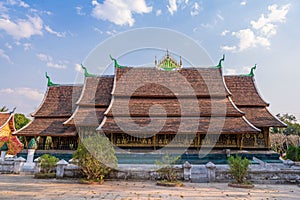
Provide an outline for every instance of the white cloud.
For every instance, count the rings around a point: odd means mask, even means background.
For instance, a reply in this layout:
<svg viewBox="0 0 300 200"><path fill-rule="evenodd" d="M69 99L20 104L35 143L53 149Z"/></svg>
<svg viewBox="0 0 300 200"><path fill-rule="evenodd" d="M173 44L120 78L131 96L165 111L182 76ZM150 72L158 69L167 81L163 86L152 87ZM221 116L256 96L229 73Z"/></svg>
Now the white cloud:
<svg viewBox="0 0 300 200"><path fill-rule="evenodd" d="M32 17L31 16L27 16L27 19L19 19L14 22L15 21L12 21L8 18L0 18L0 29L2 29L6 31L7 33L8 34L12 36L16 39L29 38L34 35L43 35L42 28L43 30L43 21L40 17L36 16Z"/></svg>
<svg viewBox="0 0 300 200"><path fill-rule="evenodd" d="M247 5L247 2L246 1L243 1L239 4L243 6Z"/></svg>
<svg viewBox="0 0 300 200"><path fill-rule="evenodd" d="M112 36L118 33L117 32L116 30L111 30L113 31L106 31L106 34Z"/></svg>
<svg viewBox="0 0 300 200"><path fill-rule="evenodd" d="M116 24L117 25L126 25L133 26L135 21L132 15L135 13L139 14L148 13L152 11L152 7L147 6L145 1L143 0L120 0L116 1L112 0L105 0L102 4L97 2L97 0L92 0L92 4L94 7L92 11L92 16L98 19L105 20L107 20Z"/></svg>
<svg viewBox="0 0 300 200"><path fill-rule="evenodd" d="M6 2L10 5L14 5L12 6L16 5L20 7L27 8L31 7L26 3L24 1L18 0L9 0Z"/></svg>
<svg viewBox="0 0 300 200"><path fill-rule="evenodd" d="M8 49L12 49L12 45L8 44L10 43L5 43L5 45Z"/></svg>
<svg viewBox="0 0 300 200"><path fill-rule="evenodd" d="M237 32L233 32L232 35L237 37L239 40L239 47L240 51L242 51L251 47L255 47L256 45L256 36L255 36L253 31L249 29L244 29Z"/></svg>
<svg viewBox="0 0 300 200"><path fill-rule="evenodd" d="M75 7L76 11L77 14L83 16L87 14L83 12L82 11L83 7L79 6L77 6Z"/></svg>
<svg viewBox="0 0 300 200"><path fill-rule="evenodd" d="M1 89L0 92L3 95L8 95L19 96L19 98L26 97L26 98L31 100L40 101L43 97L44 95L36 89L24 87L20 88L13 88L15 89L9 88Z"/></svg>
<svg viewBox="0 0 300 200"><path fill-rule="evenodd" d="M45 54L40 53L36 55L38 56L37 57L42 61L51 61L54 59L50 56Z"/></svg>
<svg viewBox="0 0 300 200"><path fill-rule="evenodd" d="M178 8L177 7L176 0L169 0L169 5L167 5L168 10L172 16L175 12L176 12Z"/></svg>
<svg viewBox="0 0 300 200"><path fill-rule="evenodd" d="M30 50L32 48L32 44L30 43L24 43L23 46L25 51Z"/></svg>
<svg viewBox="0 0 300 200"><path fill-rule="evenodd" d="M51 56L44 54L40 53L40 54L35 55L42 61L46 63L46 66L55 68L60 69L65 69L67 68L67 64L70 62L66 61L61 61L61 60L56 63L53 62L53 58Z"/></svg>
<svg viewBox="0 0 300 200"><path fill-rule="evenodd" d="M48 62L45 64L49 67L51 67L59 69L66 69L67 67L64 61L59 61L59 63Z"/></svg>
<svg viewBox="0 0 300 200"><path fill-rule="evenodd" d="M223 46L222 45L221 50L226 51L234 51L238 48L235 46Z"/></svg>
<svg viewBox="0 0 300 200"><path fill-rule="evenodd" d="M290 4L283 5L283 6L279 8L280 7L276 4L272 5L267 7L270 12L267 16L266 18L264 14L260 15L262 16L256 21L251 21L251 24L253 28L258 30L271 23L275 23L279 22L280 23L284 23L286 20L286 16L289 10L290 6Z"/></svg>
<svg viewBox="0 0 300 200"><path fill-rule="evenodd" d="M225 36L231 31L227 30L224 30L221 34L221 36Z"/></svg>
<svg viewBox="0 0 300 200"><path fill-rule="evenodd" d="M96 27L94 27L94 31L99 32L97 33L103 34L103 31Z"/></svg>
<svg viewBox="0 0 300 200"><path fill-rule="evenodd" d="M56 35L58 37L65 37L66 35L66 33L64 32L62 33L54 31L53 29L46 25L45 28L45 29L48 33Z"/></svg>
<svg viewBox="0 0 300 200"><path fill-rule="evenodd" d="M195 16L199 14L200 10L200 7L198 3L196 2L195 2L192 7L191 13L190 11L191 16Z"/></svg>
<svg viewBox="0 0 300 200"><path fill-rule="evenodd" d="M251 28L242 29L236 32L232 32L232 36L235 36L239 41L238 47L238 51L243 51L247 49L255 47L260 46L264 47L268 49L270 48L271 44L270 40L272 36L276 35L278 26L274 23L282 23L286 22L286 16L289 10L291 4L287 4L282 6L281 7L276 4L267 7L269 12L267 15L262 14L258 20L256 21L253 20L249 23L251 24ZM236 49L233 49L227 48L228 51L236 51Z"/></svg>
<svg viewBox="0 0 300 200"><path fill-rule="evenodd" d="M160 16L162 14L162 10L160 9L156 11L156 16Z"/></svg>
<svg viewBox="0 0 300 200"><path fill-rule="evenodd" d="M81 66L81 64L75 64L75 71L82 73L84 72Z"/></svg>
<svg viewBox="0 0 300 200"><path fill-rule="evenodd" d="M226 68L225 70L225 74L228 75L236 75L237 74L236 69L230 69Z"/></svg>
<svg viewBox="0 0 300 200"><path fill-rule="evenodd" d="M10 58L5 52L3 49L0 49L0 57L6 60L7 62L12 63L11 59Z"/></svg>

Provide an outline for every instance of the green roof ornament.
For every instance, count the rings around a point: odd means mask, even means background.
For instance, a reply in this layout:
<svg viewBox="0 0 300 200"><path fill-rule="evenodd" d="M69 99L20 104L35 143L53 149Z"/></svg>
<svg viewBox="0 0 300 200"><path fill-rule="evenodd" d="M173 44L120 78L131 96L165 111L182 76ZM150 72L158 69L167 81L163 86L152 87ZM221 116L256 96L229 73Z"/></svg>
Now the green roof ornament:
<svg viewBox="0 0 300 200"><path fill-rule="evenodd" d="M48 81L47 85L50 86L59 86L59 84L52 83L49 76L48 75L46 71L45 75Z"/></svg>
<svg viewBox="0 0 300 200"><path fill-rule="evenodd" d="M35 151L38 147L35 139L33 138L29 141L28 145L28 149L35 149Z"/></svg>
<svg viewBox="0 0 300 200"><path fill-rule="evenodd" d="M128 66L122 66L118 64L117 60L110 55L109 55L111 60L114 61L114 67L117 68L125 68Z"/></svg>
<svg viewBox="0 0 300 200"><path fill-rule="evenodd" d="M3 151L8 151L8 147L6 142L5 141L0 150Z"/></svg>
<svg viewBox="0 0 300 200"><path fill-rule="evenodd" d="M98 75L88 73L88 72L87 68L82 65L84 64L81 64L81 66L84 71L85 78L86 77L94 77Z"/></svg>
<svg viewBox="0 0 300 200"><path fill-rule="evenodd" d="M219 69L222 68L222 62L224 62L225 58L225 54L223 54L223 56L219 61L218 65L214 67Z"/></svg>
<svg viewBox="0 0 300 200"><path fill-rule="evenodd" d="M241 75L244 76L248 76L253 77L254 75L254 70L256 69L257 65L256 63L251 69L249 74Z"/></svg>
<svg viewBox="0 0 300 200"><path fill-rule="evenodd" d="M257 65L256 63L253 68L252 66L250 73L249 72L249 76L253 77L254 75L254 70L256 69Z"/></svg>

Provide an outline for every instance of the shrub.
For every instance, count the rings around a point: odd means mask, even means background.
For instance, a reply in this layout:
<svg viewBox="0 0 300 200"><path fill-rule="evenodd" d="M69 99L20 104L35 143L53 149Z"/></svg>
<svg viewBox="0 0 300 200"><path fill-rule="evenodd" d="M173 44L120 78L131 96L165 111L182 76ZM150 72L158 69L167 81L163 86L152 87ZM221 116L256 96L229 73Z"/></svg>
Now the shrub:
<svg viewBox="0 0 300 200"><path fill-rule="evenodd" d="M296 161L300 161L300 146L298 146L296 150Z"/></svg>
<svg viewBox="0 0 300 200"><path fill-rule="evenodd" d="M175 167L173 165L179 160L180 156L172 156L168 153L162 157L162 160L156 160L155 163L158 169L157 170L158 174L160 178L161 179L168 182L177 182L178 178L177 175L177 171Z"/></svg>
<svg viewBox="0 0 300 200"><path fill-rule="evenodd" d="M300 159L300 146L296 147L294 145L290 145L287 150L286 154L286 158L294 161L299 161Z"/></svg>
<svg viewBox="0 0 300 200"><path fill-rule="evenodd" d="M232 156L231 155L228 159L229 166L230 168L230 172L234 179L235 179L236 183L241 184L245 184L246 182L246 177L248 172L248 168L250 163L248 159L246 158L242 159L242 157L237 155L236 158Z"/></svg>
<svg viewBox="0 0 300 200"><path fill-rule="evenodd" d="M43 154L39 159L39 163L41 167L41 172L44 173L50 173L54 171L55 171L56 163L60 160L54 156L47 154Z"/></svg>
<svg viewBox="0 0 300 200"><path fill-rule="evenodd" d="M104 178L111 170L117 166L117 160L114 149L107 137L101 135L96 133L83 139L79 145L78 148L72 157L79 160L79 164L87 180L102 182Z"/></svg>

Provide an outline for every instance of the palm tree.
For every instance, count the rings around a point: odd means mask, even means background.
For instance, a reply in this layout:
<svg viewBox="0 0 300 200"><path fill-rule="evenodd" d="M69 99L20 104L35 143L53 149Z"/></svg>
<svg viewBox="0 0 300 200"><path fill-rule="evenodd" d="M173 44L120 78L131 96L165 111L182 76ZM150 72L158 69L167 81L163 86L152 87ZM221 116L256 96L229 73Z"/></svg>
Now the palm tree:
<svg viewBox="0 0 300 200"><path fill-rule="evenodd" d="M8 110L9 109L5 106L4 106L0 108L0 112L7 112Z"/></svg>

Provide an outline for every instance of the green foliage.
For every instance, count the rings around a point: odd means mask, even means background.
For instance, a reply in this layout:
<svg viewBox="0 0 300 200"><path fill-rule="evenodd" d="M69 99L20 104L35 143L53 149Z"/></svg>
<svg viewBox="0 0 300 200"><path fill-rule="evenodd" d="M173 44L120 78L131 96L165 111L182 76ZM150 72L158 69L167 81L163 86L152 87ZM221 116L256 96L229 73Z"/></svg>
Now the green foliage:
<svg viewBox="0 0 300 200"><path fill-rule="evenodd" d="M230 156L228 159L228 163L230 168L230 172L234 179L235 179L236 183L241 184L245 184L246 182L246 177L248 172L248 168L250 163L248 159L246 158L242 159L242 157L237 155L236 158L234 156Z"/></svg>
<svg viewBox="0 0 300 200"><path fill-rule="evenodd" d="M16 113L14 116L14 121L16 130L18 130L25 126L26 125L31 121L29 118L25 117L25 115L24 114Z"/></svg>
<svg viewBox="0 0 300 200"><path fill-rule="evenodd" d="M294 161L300 161L300 146L296 147L294 145L290 145L287 150L286 154L286 158Z"/></svg>
<svg viewBox="0 0 300 200"><path fill-rule="evenodd" d="M79 165L88 180L102 182L104 178L112 169L117 167L117 159L115 155L115 151L108 138L97 133L87 137L82 140L72 158L79 159Z"/></svg>
<svg viewBox="0 0 300 200"><path fill-rule="evenodd" d="M276 127L271 129L271 133L282 133L286 135L300 135L300 125L297 121L296 117L293 115L291 115L287 113L282 115L280 114L275 115L282 121L285 123L286 123L287 127L285 128L276 128Z"/></svg>
<svg viewBox="0 0 300 200"><path fill-rule="evenodd" d="M171 155L167 153L162 158L162 160L156 160L155 163L158 169L157 170L160 179L170 182L177 182L178 178L177 175L177 171L175 167L173 165L179 160L180 156L171 156Z"/></svg>
<svg viewBox="0 0 300 200"><path fill-rule="evenodd" d="M9 109L5 106L3 106L0 108L0 112L7 112L8 110Z"/></svg>
<svg viewBox="0 0 300 200"><path fill-rule="evenodd" d="M49 173L53 171L55 171L56 163L60 160L54 156L47 154L43 154L39 159L39 163L41 167L41 172L44 173Z"/></svg>

